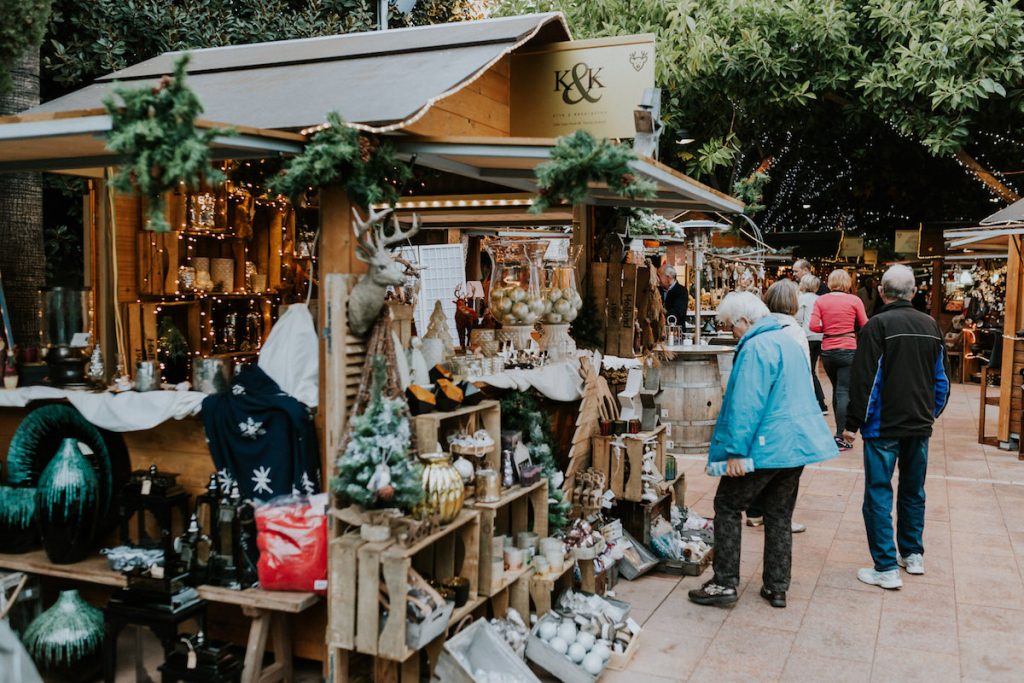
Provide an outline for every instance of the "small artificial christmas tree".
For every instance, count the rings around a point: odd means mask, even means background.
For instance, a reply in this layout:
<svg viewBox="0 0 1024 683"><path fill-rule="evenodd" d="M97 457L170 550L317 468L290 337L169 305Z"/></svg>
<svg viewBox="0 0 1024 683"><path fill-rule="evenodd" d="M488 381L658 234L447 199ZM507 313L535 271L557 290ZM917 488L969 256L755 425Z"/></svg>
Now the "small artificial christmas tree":
<svg viewBox="0 0 1024 683"><path fill-rule="evenodd" d="M440 340L444 346L445 354L445 359L454 354L454 345L447 319L440 300L437 300L429 320L427 332L425 338Z"/></svg>
<svg viewBox="0 0 1024 683"><path fill-rule="evenodd" d="M540 466L548 481L549 511L549 523L552 532L562 530L567 526L571 503L565 497L562 487L565 477L558 467L553 447L554 442L549 419L541 410L535 398L524 392L513 392L501 400L502 427L512 431L520 431L530 454L533 464Z"/></svg>
<svg viewBox="0 0 1024 683"><path fill-rule="evenodd" d="M370 402L363 414L351 418L349 438L343 453L337 461L338 475L333 483L334 492L346 501L361 505L364 509L399 508L408 512L423 499L422 468L411 456L411 431L407 408L402 398L390 398L385 395L386 368L383 356L375 356L373 360L373 378Z"/></svg>

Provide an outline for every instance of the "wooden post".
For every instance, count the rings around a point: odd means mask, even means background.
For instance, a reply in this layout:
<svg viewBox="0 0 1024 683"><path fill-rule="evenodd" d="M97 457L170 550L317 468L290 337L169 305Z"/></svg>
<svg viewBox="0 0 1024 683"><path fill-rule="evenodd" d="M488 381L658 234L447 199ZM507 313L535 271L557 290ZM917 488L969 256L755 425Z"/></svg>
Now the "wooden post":
<svg viewBox="0 0 1024 683"><path fill-rule="evenodd" d="M938 322L941 315L944 296L944 284L942 280L943 264L943 259L934 259L932 262L932 279L931 316Z"/></svg>
<svg viewBox="0 0 1024 683"><path fill-rule="evenodd" d="M110 205L106 181L97 179L93 183L93 205L95 211L90 220L86 218L85 229L91 233L94 239L94 250L93 254L95 266L92 285L94 289L94 330L101 347L108 378L113 376L117 366L116 357L123 351L117 347L114 308L117 304L117 294L113 281L113 267L110 256L114 247L110 227ZM126 355L123 359L126 369L133 366L133 360Z"/></svg>
<svg viewBox="0 0 1024 683"><path fill-rule="evenodd" d="M1003 329L1004 339L1000 377L999 419L997 437L1002 442L1008 442L1012 426L1010 422L1012 397L1014 383L1014 351L1016 345L1013 340L1024 321L1024 299L1020 296L1021 276L1021 257L1022 241L1020 235L1009 235L1006 283L1006 298Z"/></svg>

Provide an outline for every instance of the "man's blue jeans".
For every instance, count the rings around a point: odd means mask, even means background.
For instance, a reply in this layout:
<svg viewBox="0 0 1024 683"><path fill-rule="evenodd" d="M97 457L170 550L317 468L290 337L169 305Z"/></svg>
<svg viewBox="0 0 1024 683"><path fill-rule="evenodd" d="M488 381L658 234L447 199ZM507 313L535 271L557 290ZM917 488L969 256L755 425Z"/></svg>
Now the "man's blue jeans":
<svg viewBox="0 0 1024 683"><path fill-rule="evenodd" d="M864 438L865 495L862 508L870 551L876 571L889 571L898 568L892 523L893 492L891 482L895 468L898 462L900 474L897 496L897 519L896 538L901 556L917 553L923 554L923 534L925 518L925 486L929 437L904 437L900 438Z"/></svg>

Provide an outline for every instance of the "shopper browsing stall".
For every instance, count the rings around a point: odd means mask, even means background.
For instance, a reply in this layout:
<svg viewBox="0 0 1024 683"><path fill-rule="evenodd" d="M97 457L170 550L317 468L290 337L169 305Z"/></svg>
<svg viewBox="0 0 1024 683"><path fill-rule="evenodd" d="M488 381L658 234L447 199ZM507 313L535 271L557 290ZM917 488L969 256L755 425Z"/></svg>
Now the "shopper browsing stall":
<svg viewBox="0 0 1024 683"><path fill-rule="evenodd" d="M785 607L790 578L792 546L791 521L803 466L837 456L837 451L813 395L811 384L807 381L808 364L799 345L788 336L760 299L749 293L733 293L724 298L716 311L719 321L732 327L733 336L740 341L709 451L709 472L724 471L715 498L715 539L714 578L688 595L693 602L704 605L728 605L737 602L738 592L742 514L759 494L764 494L765 541L762 597L777 607Z"/></svg>
<svg viewBox="0 0 1024 683"><path fill-rule="evenodd" d="M842 450L849 450L853 445L842 438L849 398L849 374L857 345L856 330L867 324L867 317L861 299L850 293L851 279L847 271L835 270L828 277L829 294L822 296L815 302L811 317L810 330L823 333L822 350L822 363L833 387L833 409L836 422L835 443Z"/></svg>

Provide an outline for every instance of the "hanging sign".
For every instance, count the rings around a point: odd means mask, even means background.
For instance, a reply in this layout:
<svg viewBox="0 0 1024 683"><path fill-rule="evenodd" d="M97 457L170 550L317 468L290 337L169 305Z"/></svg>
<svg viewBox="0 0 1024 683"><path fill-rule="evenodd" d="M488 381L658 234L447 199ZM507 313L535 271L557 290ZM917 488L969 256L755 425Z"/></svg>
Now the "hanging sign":
<svg viewBox="0 0 1024 683"><path fill-rule="evenodd" d="M912 254L916 256L919 252L920 236L920 231L916 229L908 230L895 230L894 251L898 254Z"/></svg>
<svg viewBox="0 0 1024 683"><path fill-rule="evenodd" d="M864 252L864 237L843 236L843 238L839 254L840 257L857 258L861 257Z"/></svg>
<svg viewBox="0 0 1024 683"><path fill-rule="evenodd" d="M596 137L631 138L636 134L633 113L640 103L645 89L655 86L655 34L636 35L549 44L539 51L512 54L510 65L510 99L511 135L515 137L558 137L580 129L588 131Z"/></svg>
<svg viewBox="0 0 1024 683"><path fill-rule="evenodd" d="M878 261L878 249L865 249L863 253L864 264L876 265Z"/></svg>

